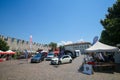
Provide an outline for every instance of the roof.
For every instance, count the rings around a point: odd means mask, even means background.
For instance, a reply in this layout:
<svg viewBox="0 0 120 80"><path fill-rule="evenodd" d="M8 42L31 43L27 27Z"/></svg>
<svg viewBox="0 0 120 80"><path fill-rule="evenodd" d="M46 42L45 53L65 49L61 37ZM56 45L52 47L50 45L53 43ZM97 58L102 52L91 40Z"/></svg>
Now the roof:
<svg viewBox="0 0 120 80"><path fill-rule="evenodd" d="M78 42L80 43L75 43L63 45L65 46L69 46L78 45L88 44L92 45L91 44L90 42Z"/></svg>
<svg viewBox="0 0 120 80"><path fill-rule="evenodd" d="M118 51L119 49L116 47L110 46L102 43L98 41L99 42L97 42L92 46L90 48L86 49L86 52L101 52L105 51L110 52Z"/></svg>

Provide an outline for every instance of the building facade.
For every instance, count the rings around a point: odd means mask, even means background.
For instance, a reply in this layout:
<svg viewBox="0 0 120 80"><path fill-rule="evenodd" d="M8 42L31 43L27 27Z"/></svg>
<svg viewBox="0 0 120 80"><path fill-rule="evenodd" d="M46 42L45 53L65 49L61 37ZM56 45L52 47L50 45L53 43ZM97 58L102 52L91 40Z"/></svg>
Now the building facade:
<svg viewBox="0 0 120 80"><path fill-rule="evenodd" d="M85 49L89 48L91 45L91 43L87 42L79 42L81 43L76 43L65 45L64 44L65 50L68 50L74 53L75 50L80 50L82 54L83 53L85 52Z"/></svg>
<svg viewBox="0 0 120 80"><path fill-rule="evenodd" d="M41 49L47 51L51 48L46 44L42 44L34 42L32 42L31 49L30 48L30 43L31 42L20 39L18 39L10 37L6 37L2 35L0 35L0 38L4 40L6 43L7 41L7 43L10 48L8 49L12 50L16 51L16 50L20 51L24 51L25 49L29 51L38 51L36 50Z"/></svg>

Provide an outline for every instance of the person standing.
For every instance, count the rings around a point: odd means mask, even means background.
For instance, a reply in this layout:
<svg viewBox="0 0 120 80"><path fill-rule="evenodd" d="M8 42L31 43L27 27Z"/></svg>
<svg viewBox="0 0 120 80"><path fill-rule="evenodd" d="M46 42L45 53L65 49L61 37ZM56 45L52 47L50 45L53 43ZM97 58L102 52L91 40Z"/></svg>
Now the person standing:
<svg viewBox="0 0 120 80"><path fill-rule="evenodd" d="M26 49L25 51L25 57L28 62L28 53Z"/></svg>

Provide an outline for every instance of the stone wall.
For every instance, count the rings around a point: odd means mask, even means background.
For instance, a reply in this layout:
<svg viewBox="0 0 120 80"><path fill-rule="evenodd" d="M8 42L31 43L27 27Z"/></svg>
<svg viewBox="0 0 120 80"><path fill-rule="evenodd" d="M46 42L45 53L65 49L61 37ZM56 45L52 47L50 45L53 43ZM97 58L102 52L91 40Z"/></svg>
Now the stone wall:
<svg viewBox="0 0 120 80"><path fill-rule="evenodd" d="M31 42L20 39L18 39L10 37L6 37L2 35L0 35L0 39L1 38L5 41L6 41L8 45L10 48L10 50L15 50L24 51L25 49L31 51L32 50L33 51L37 51L38 49L42 49L46 51L47 51L51 48L47 45L34 42L32 42L31 49L30 48L30 43Z"/></svg>

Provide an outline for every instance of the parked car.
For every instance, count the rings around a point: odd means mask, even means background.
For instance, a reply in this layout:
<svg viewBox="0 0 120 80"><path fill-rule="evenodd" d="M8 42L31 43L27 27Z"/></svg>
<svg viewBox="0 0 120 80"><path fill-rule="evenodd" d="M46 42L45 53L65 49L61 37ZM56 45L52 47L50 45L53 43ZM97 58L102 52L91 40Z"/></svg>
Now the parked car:
<svg viewBox="0 0 120 80"><path fill-rule="evenodd" d="M31 58L31 63L35 62L39 62L38 63L44 60L44 55L42 53L38 53Z"/></svg>
<svg viewBox="0 0 120 80"><path fill-rule="evenodd" d="M46 52L41 52L44 56L44 58L46 58L48 53Z"/></svg>
<svg viewBox="0 0 120 80"><path fill-rule="evenodd" d="M60 65L58 64L68 63L72 63L72 59L70 55L64 55L60 58L56 57L51 60L51 64L57 64Z"/></svg>
<svg viewBox="0 0 120 80"><path fill-rule="evenodd" d="M55 53L51 52L47 54L46 60L50 60L49 61L53 58L54 58L54 54Z"/></svg>

